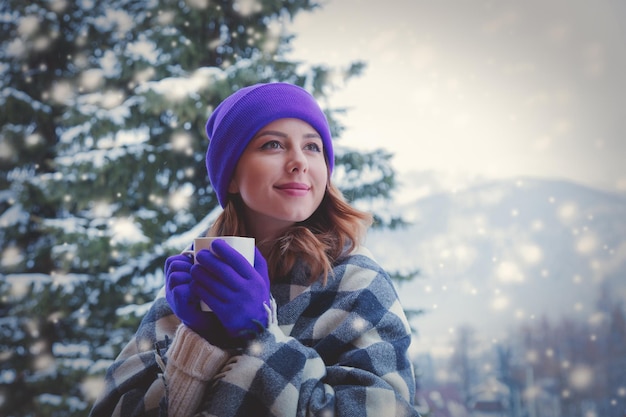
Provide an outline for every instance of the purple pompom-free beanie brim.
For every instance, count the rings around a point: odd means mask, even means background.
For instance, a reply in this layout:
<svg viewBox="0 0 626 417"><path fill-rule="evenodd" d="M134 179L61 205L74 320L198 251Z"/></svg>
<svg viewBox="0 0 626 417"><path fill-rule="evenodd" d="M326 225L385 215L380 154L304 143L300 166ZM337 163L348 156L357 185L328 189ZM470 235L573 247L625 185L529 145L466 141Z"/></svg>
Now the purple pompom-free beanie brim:
<svg viewBox="0 0 626 417"><path fill-rule="evenodd" d="M237 164L245 148L257 132L269 123L282 118L295 118L303 120L313 127L321 136L330 173L334 166L334 157L331 135L327 119L313 96L303 88L287 83L266 83L242 88L224 100L211 115L206 125L206 130L209 142L206 158L206 164L211 184L217 195L220 205L224 208L228 200L228 187Z"/></svg>

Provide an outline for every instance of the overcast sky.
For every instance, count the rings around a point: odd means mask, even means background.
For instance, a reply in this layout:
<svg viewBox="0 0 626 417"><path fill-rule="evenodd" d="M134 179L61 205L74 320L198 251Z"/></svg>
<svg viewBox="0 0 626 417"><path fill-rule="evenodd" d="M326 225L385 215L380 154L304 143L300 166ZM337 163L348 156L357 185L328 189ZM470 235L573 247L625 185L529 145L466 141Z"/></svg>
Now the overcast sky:
<svg viewBox="0 0 626 417"><path fill-rule="evenodd" d="M394 153L394 167L399 171L430 169L495 177L526 175L567 179L626 193L626 24L626 2L619 0L446 1L422 0L331 0L319 11L299 15L290 27L296 34L293 57L316 63L345 65L354 60L363 60L369 65L364 75L351 81L342 91L334 95L331 104L350 106L350 111L344 121L348 129L342 137L342 144L369 148L383 147Z"/></svg>

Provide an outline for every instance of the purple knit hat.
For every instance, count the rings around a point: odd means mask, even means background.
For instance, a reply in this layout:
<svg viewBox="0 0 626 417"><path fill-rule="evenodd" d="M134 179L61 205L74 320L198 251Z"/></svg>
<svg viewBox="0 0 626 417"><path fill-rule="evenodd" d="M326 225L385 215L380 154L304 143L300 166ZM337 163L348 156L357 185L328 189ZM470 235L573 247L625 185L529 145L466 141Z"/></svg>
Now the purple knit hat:
<svg viewBox="0 0 626 417"><path fill-rule="evenodd" d="M237 164L245 148L257 132L269 123L282 118L296 118L307 122L320 134L330 173L334 166L334 157L331 135L327 119L313 96L304 89L295 85L286 83L267 83L254 85L240 89L226 99L217 107L208 120L206 127L209 144L206 156L206 164L211 184L217 195L220 205L224 208L228 200L228 187Z"/></svg>

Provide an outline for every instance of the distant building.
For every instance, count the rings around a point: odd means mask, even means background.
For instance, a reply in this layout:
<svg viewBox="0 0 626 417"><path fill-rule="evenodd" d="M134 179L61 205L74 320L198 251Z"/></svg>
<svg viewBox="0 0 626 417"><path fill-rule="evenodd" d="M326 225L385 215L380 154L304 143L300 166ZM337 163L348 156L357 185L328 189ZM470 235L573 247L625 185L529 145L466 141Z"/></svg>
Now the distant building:
<svg viewBox="0 0 626 417"><path fill-rule="evenodd" d="M485 383L478 385L473 391L468 406L471 417L510 417L509 406L510 390L502 383L494 378L490 378Z"/></svg>
<svg viewBox="0 0 626 417"><path fill-rule="evenodd" d="M462 396L457 386L452 384L448 384L429 389L420 389L417 401L418 405L417 409L420 413L429 417L472 417L463 403Z"/></svg>

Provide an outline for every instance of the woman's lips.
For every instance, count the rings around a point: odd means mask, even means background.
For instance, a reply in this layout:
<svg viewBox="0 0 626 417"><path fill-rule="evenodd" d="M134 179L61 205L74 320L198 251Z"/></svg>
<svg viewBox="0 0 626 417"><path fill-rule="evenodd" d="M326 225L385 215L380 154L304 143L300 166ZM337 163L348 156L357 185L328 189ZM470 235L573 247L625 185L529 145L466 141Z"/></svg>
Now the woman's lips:
<svg viewBox="0 0 626 417"><path fill-rule="evenodd" d="M310 189L308 185L301 183L286 183L275 186L275 188L282 192L292 196L303 196L307 194Z"/></svg>

